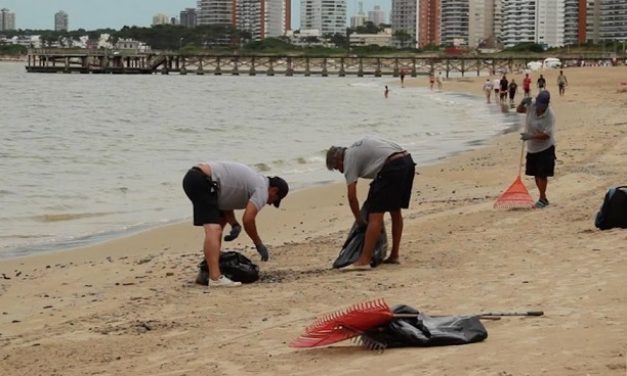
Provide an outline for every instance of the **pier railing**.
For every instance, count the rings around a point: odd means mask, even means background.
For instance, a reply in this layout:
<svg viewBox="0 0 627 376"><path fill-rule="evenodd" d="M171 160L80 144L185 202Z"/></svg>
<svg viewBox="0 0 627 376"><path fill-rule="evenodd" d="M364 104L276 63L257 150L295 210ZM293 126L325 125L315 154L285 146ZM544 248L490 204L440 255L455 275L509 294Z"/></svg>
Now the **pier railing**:
<svg viewBox="0 0 627 376"><path fill-rule="evenodd" d="M506 73L524 70L528 62L542 60L542 57L532 56L447 56L426 55L414 56L360 56L352 55L330 56L275 55L265 54L182 54L171 52L138 52L134 50L34 49L29 51L26 68L28 72L51 73L61 72L72 73L149 74L167 74L171 73L205 75L278 75L291 76L295 75L310 76L372 76L376 77L389 76L399 77L402 73L408 76L429 75L457 76ZM564 64L578 66L584 61L606 62L610 64L624 64L624 58L618 59L608 55L573 55L557 56Z"/></svg>

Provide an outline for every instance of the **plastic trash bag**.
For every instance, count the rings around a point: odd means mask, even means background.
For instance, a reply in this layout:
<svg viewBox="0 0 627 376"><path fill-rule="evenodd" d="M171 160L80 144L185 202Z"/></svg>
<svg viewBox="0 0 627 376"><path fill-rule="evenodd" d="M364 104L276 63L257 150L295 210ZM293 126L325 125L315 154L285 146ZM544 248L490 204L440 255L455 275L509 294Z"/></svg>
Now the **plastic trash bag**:
<svg viewBox="0 0 627 376"><path fill-rule="evenodd" d="M365 238L366 226L359 226L354 222L350 230L347 238L337 258L333 264L333 268L342 268L354 263L361 255ZM386 258L388 242L384 224L381 229L381 234L376 244L370 264L373 268L382 263L385 258ZM368 214L367 213L367 203L363 203L360 213L363 222L367 223Z"/></svg>
<svg viewBox="0 0 627 376"><path fill-rule="evenodd" d="M238 252L234 251L228 251L224 252L221 252L219 261L221 273L233 281L244 283L251 283L256 282L259 278L259 270L258 266L245 256ZM208 267L205 258L199 264L199 272L196 281L197 284L208 285L209 274L208 271Z"/></svg>
<svg viewBox="0 0 627 376"><path fill-rule="evenodd" d="M487 331L481 322L479 317L471 315L453 316L429 316L407 305L399 305L393 309L394 314L409 313L419 314L417 318L396 318L385 326L370 330L364 333L364 342L376 343L385 348L402 347L422 347L469 344L485 340L488 336Z"/></svg>

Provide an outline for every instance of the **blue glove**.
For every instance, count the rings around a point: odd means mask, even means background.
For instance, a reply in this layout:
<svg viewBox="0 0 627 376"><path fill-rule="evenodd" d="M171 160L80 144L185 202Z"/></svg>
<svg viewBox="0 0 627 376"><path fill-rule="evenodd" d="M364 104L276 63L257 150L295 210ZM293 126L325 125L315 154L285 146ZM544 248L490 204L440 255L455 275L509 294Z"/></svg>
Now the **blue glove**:
<svg viewBox="0 0 627 376"><path fill-rule="evenodd" d="M263 243L258 243L260 244L255 245L257 251L261 257L261 261L268 261L269 257L268 249L267 248Z"/></svg>
<svg viewBox="0 0 627 376"><path fill-rule="evenodd" d="M521 137L520 139L524 141L526 141L532 139L532 135L530 133L522 132L524 133L520 133Z"/></svg>
<svg viewBox="0 0 627 376"><path fill-rule="evenodd" d="M231 225L231 230L229 234L224 237L224 240L227 241L232 241L238 237L241 231L242 227L237 223Z"/></svg>

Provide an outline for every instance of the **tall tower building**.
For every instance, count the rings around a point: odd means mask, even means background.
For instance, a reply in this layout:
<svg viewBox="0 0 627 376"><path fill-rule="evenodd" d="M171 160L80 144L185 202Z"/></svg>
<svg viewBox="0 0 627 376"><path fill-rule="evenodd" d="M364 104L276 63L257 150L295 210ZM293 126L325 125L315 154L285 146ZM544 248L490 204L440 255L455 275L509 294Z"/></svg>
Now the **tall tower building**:
<svg viewBox="0 0 627 376"><path fill-rule="evenodd" d="M418 0L417 25L418 35L417 39L418 47L422 48L429 45L441 45L440 32L440 0Z"/></svg>
<svg viewBox="0 0 627 376"><path fill-rule="evenodd" d="M15 14L10 12L9 9L4 8L0 10L0 31L4 31L15 30Z"/></svg>
<svg viewBox="0 0 627 376"><path fill-rule="evenodd" d="M529 42L535 42L536 32L535 34L536 4L537 0L510 0L502 2L502 31L501 35L503 44L507 47L510 47L520 43Z"/></svg>
<svg viewBox="0 0 627 376"><path fill-rule="evenodd" d="M608 41L611 40L625 40L627 37L627 0L606 0L599 3L599 17L600 21L599 30L599 36L600 40Z"/></svg>
<svg viewBox="0 0 627 376"><path fill-rule="evenodd" d="M357 14L351 17L351 23L350 21L351 28L355 28L364 25L367 19L364 12L363 11L363 2L360 1L358 4L359 9Z"/></svg>
<svg viewBox="0 0 627 376"><path fill-rule="evenodd" d="M564 46L564 29L565 31L564 15L565 7L564 0L537 0L536 10L535 25L536 32L535 39L535 43L546 45L550 47L557 47Z"/></svg>
<svg viewBox="0 0 627 376"><path fill-rule="evenodd" d="M468 46L473 48L481 46L486 47L488 46L493 47L496 43L494 29L495 21L494 23L495 0L476 0L469 3L468 36Z"/></svg>
<svg viewBox="0 0 627 376"><path fill-rule="evenodd" d="M198 0L197 25L229 25L240 31L246 31L250 33L253 40L257 40L269 37L274 37L284 35L286 31L291 29L291 13L290 0Z"/></svg>
<svg viewBox="0 0 627 376"><path fill-rule="evenodd" d="M567 45L581 43L585 43L586 39L587 1L585 0L564 0L564 43Z"/></svg>
<svg viewBox="0 0 627 376"><path fill-rule="evenodd" d="M319 30L321 35L338 33L345 34L346 30L346 0L301 0L301 8L300 12L301 22L301 29L308 30Z"/></svg>
<svg viewBox="0 0 627 376"><path fill-rule="evenodd" d="M198 0L198 4L197 25L230 25L234 24L235 18L235 3L231 0Z"/></svg>
<svg viewBox="0 0 627 376"><path fill-rule="evenodd" d="M457 44L467 45L469 37L468 33L469 21L469 0L441 0L441 36L442 44L448 45Z"/></svg>
<svg viewBox="0 0 627 376"><path fill-rule="evenodd" d="M180 25L190 28L196 27L197 23L197 12L195 8L186 8L186 9L180 12Z"/></svg>
<svg viewBox="0 0 627 376"><path fill-rule="evenodd" d="M600 10L601 0L587 0L587 20L586 26L587 40L591 40L595 43L599 42L600 38L600 24L601 20L600 15Z"/></svg>
<svg viewBox="0 0 627 376"><path fill-rule="evenodd" d="M385 24L387 23L385 17L385 12L377 5L378 6L374 6L374 10L368 11L368 21L372 22L374 25L378 26L381 24Z"/></svg>
<svg viewBox="0 0 627 376"><path fill-rule="evenodd" d="M416 46L418 34L417 25L418 27L417 20L418 2L415 0L392 0L391 9L391 24L393 32L397 32L401 31L406 33L412 38L408 45ZM398 40L394 42L398 44Z"/></svg>
<svg viewBox="0 0 627 376"><path fill-rule="evenodd" d="M55 14L54 20L55 22L55 31L68 31L68 14L63 11L60 11Z"/></svg>
<svg viewBox="0 0 627 376"><path fill-rule="evenodd" d="M167 15L163 14L157 14L153 16L152 26L159 25L163 25L168 24L170 23L170 19Z"/></svg>

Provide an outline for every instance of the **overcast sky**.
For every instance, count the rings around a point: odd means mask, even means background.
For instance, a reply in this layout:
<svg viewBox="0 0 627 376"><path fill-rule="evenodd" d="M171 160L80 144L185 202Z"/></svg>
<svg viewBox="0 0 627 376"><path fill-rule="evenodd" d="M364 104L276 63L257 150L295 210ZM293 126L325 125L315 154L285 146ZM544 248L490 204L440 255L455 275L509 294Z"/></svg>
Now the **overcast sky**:
<svg viewBox="0 0 627 376"><path fill-rule="evenodd" d="M118 29L125 25L150 26L154 14L163 13L171 17L178 16L181 10L188 7L196 7L197 0L0 0L0 8L7 8L16 15L16 29L54 29L54 14L61 9L69 14L69 28L73 30L81 28L89 30L108 27ZM385 12L388 19L391 0L363 0L365 12L372 9L374 5L380 5ZM300 26L300 0L292 0L292 27L297 30ZM359 0L347 0L348 14L348 21L355 12Z"/></svg>

